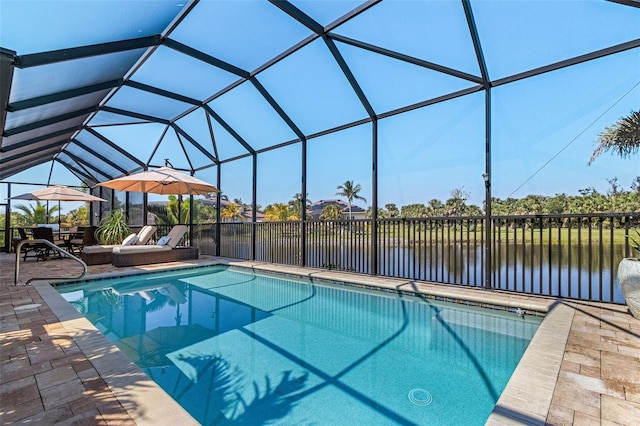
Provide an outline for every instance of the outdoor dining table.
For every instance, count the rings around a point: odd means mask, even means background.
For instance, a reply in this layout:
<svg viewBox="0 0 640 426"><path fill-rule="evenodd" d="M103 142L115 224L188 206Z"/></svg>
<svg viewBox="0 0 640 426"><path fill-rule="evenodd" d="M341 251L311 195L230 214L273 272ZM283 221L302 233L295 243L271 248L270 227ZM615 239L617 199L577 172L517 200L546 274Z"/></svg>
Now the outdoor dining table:
<svg viewBox="0 0 640 426"><path fill-rule="evenodd" d="M67 251L70 251L71 247L71 241L74 239L82 239L84 235L83 227L79 227L78 231L64 230L55 230L53 234L56 239L64 242L63 248ZM22 227L25 234L29 240L33 239L33 227ZM24 239L20 237L13 237L12 242L13 242L12 246L15 251L16 244Z"/></svg>

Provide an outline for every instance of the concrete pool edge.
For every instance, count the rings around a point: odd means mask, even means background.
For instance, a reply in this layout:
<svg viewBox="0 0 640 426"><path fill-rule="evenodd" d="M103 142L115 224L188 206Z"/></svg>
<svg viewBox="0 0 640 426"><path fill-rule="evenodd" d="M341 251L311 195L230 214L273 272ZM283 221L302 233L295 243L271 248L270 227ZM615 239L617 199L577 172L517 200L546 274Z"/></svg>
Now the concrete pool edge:
<svg viewBox="0 0 640 426"><path fill-rule="evenodd" d="M507 425L534 424L545 425L547 419L565 351L575 312L573 308L560 302L551 309L539 327L496 404L492 413L487 421L486 425Z"/></svg>
<svg viewBox="0 0 640 426"><path fill-rule="evenodd" d="M436 295L456 301L472 300L476 306L497 304L509 308L520 308L544 313L548 312L503 392L488 422L492 424L544 424L547 416L570 329L574 310L556 299L525 296L515 294L411 281L393 278L363 276L344 272L218 258L210 262L200 264L196 267L226 264L260 271L332 281L342 281L371 288L378 287L389 292L413 292L425 295ZM85 318L79 313L48 283L34 285L85 355L96 367L96 371L106 382L137 424L198 424L186 411L147 376ZM538 382L533 382L529 371L538 372L541 365L549 368L549 348L558 353L559 360L547 374L545 385L538 388ZM124 275L118 271L90 276L87 280L107 278ZM176 268L175 264L136 272L153 272ZM523 406L523 400L528 402L528 406ZM126 271L126 275L130 276L132 271Z"/></svg>
<svg viewBox="0 0 640 426"><path fill-rule="evenodd" d="M153 426L160 424L199 425L197 421L115 346L87 319L83 316L70 304L48 283L41 282L32 284L59 320L61 324L93 366L98 375L104 380L115 396L136 424Z"/></svg>

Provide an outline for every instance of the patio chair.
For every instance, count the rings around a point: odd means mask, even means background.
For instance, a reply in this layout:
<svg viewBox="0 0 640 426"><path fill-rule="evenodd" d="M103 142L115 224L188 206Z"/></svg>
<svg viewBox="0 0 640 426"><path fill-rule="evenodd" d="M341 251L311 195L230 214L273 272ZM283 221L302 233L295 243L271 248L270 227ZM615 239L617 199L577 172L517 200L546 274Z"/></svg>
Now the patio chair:
<svg viewBox="0 0 640 426"><path fill-rule="evenodd" d="M67 243L63 240L55 240L53 236L53 229L50 227L38 227L33 229L33 238L46 240L54 244L59 247L64 248ZM48 259L51 253L51 251L55 251L48 245L44 243L33 243L36 254L36 259L44 261ZM56 252L56 253L60 258L60 253Z"/></svg>
<svg viewBox="0 0 640 426"><path fill-rule="evenodd" d="M82 251L85 246L97 245L98 241L95 235L97 230L97 226L88 226L83 228L82 234L82 238L73 238L68 241L68 247L70 252L74 254L78 254ZM79 233L81 227L78 227L78 233ZM80 237L77 234L76 237Z"/></svg>
<svg viewBox="0 0 640 426"><path fill-rule="evenodd" d="M199 254L198 248L194 247L177 247L188 231L187 225L175 225L171 230L168 235L159 239L157 244L151 245L118 246L113 249L112 258L112 264L117 267L130 266L169 262L192 259L197 259Z"/></svg>
<svg viewBox="0 0 640 426"><path fill-rule="evenodd" d="M70 240L75 239L82 238L83 234L83 230L82 232L83 227L75 226L71 226L68 231L68 239Z"/></svg>
<svg viewBox="0 0 640 426"><path fill-rule="evenodd" d="M27 260L27 257L35 257L37 253L35 244L23 244L20 251L20 255L24 254L23 260ZM21 227L17 228L19 234L19 238L14 238L12 242L12 247L14 252L17 252L17 247L19 243L23 241L27 241L30 239L25 229ZM29 256L29 253L33 253L33 255Z"/></svg>
<svg viewBox="0 0 640 426"><path fill-rule="evenodd" d="M142 227L138 233L129 235L120 245L101 245L99 244L83 247L80 253L83 261L88 265L105 264L111 263L113 248L126 245L134 245L141 246L147 244L156 232L156 227L151 225L147 225Z"/></svg>

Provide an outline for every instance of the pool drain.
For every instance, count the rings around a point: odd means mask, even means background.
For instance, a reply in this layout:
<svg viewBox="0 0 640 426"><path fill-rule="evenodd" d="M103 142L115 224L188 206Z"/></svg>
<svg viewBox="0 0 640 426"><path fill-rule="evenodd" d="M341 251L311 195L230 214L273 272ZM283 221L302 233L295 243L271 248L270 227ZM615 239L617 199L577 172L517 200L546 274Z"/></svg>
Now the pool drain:
<svg viewBox="0 0 640 426"><path fill-rule="evenodd" d="M414 404L420 406L427 406L431 404L433 399L431 394L427 390L416 388L409 391L408 396L409 400Z"/></svg>

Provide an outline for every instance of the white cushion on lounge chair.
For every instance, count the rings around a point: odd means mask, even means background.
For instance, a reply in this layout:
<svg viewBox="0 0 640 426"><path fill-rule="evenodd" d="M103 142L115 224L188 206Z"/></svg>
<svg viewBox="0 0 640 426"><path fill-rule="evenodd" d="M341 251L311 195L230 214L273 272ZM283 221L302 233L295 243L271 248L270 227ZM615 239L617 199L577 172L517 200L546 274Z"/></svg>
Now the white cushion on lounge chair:
<svg viewBox="0 0 640 426"><path fill-rule="evenodd" d="M137 238L138 240L137 234L133 233L129 235L123 240L121 245L133 245L137 243Z"/></svg>
<svg viewBox="0 0 640 426"><path fill-rule="evenodd" d="M170 239L167 245L174 249L182 239L188 230L187 225L175 225L167 235Z"/></svg>
<svg viewBox="0 0 640 426"><path fill-rule="evenodd" d="M113 248L113 253L116 254L123 253L121 254L144 253L162 251L168 251L173 249L169 246L149 245L143 245L141 246L135 245L133 246L117 246Z"/></svg>
<svg viewBox="0 0 640 426"><path fill-rule="evenodd" d="M157 228L154 226L150 225L146 225L137 233L138 239L135 245L146 245L149 241L151 237L155 234Z"/></svg>
<svg viewBox="0 0 640 426"><path fill-rule="evenodd" d="M91 246L87 246L83 247L82 252L90 254L108 252L112 251L114 247L119 247L116 245L95 245Z"/></svg>

